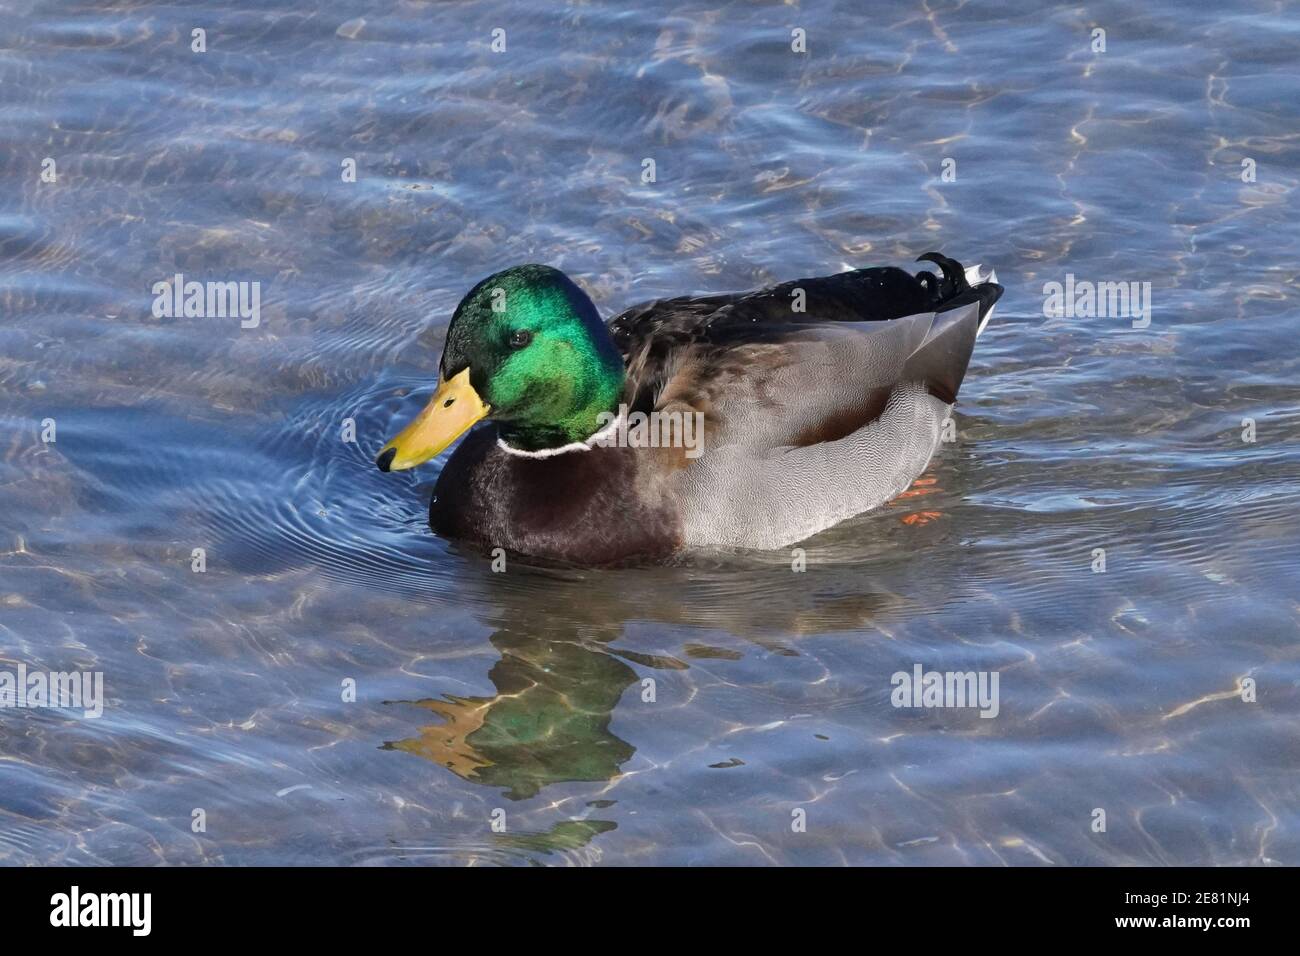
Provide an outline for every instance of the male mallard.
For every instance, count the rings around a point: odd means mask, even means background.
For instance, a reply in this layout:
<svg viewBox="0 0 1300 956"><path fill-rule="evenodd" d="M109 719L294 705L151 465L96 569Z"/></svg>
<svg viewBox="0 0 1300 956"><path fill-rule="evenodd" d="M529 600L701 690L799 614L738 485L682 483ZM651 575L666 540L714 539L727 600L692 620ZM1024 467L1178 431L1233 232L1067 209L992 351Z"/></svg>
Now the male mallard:
<svg viewBox="0 0 1300 956"><path fill-rule="evenodd" d="M437 455L482 418L493 423L470 434L445 465L435 487L429 523L440 534L538 557L590 565L660 558L691 548L778 549L890 500L921 474L940 442L941 427L959 390L975 341L1003 290L992 276L933 253L920 257L939 266L943 276L877 267L794 281L756 292L659 300L632 308L604 324L588 296L560 271L540 264L514 267L485 278L460 302L448 327L436 393L421 413L381 450L376 462L382 471L409 469Z"/></svg>

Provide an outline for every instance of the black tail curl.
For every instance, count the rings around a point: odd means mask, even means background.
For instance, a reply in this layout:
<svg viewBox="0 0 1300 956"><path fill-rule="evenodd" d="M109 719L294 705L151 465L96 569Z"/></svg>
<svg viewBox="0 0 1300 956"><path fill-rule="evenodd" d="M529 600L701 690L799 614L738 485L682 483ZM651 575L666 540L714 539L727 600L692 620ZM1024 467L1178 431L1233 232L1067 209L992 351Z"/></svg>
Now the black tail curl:
<svg viewBox="0 0 1300 956"><path fill-rule="evenodd" d="M932 306L937 314L978 301L981 320L996 303L1004 291L1003 287L991 282L985 282L972 287L967 279L964 267L955 260L935 252L930 252L917 257L917 262L930 262L938 266L942 273L941 277L929 272L922 272L915 278L924 285L932 300Z"/></svg>
<svg viewBox="0 0 1300 956"><path fill-rule="evenodd" d="M930 262L938 265L942 273L941 279L928 272L919 274L917 278L942 302L955 297L971 288L966 278L964 267L957 261L936 252L929 252L918 257L916 262Z"/></svg>

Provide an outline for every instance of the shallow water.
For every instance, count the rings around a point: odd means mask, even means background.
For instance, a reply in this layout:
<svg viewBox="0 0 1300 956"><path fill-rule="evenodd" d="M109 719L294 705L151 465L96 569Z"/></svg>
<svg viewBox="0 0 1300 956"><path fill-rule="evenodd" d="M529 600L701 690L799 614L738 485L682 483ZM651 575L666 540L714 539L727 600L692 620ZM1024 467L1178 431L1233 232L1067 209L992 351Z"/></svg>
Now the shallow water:
<svg viewBox="0 0 1300 956"><path fill-rule="evenodd" d="M1034 10L1017 3L668 6L651 14L620 4L392 3L66 4L0 2L0 361L0 669L102 670L108 706L97 721L54 710L0 710L0 863L1195 864L1300 863L1300 527L1296 188L1300 178L1300 17L1283 3L1099 3ZM1007 292L977 349L956 416L958 432L912 495L806 542L807 571L792 573L790 553L701 556L669 569L493 571L484 556L432 536L424 522L436 466L385 476L371 464L378 447L429 393L445 323L461 294L488 272L529 260L563 267L608 314L659 295L733 290L860 265L903 264L930 249L995 266ZM262 283L261 325L245 329L236 318L154 318L151 288L173 277ZM916 666L1000 675L1000 711L896 709L890 675ZM1044 317L1044 283L1079 280L1151 283L1150 327L1119 317ZM791 29L807 30L807 55L791 52ZM190 51L193 27L207 29L207 52ZM1106 29L1106 52L1090 49L1092 27Z"/></svg>

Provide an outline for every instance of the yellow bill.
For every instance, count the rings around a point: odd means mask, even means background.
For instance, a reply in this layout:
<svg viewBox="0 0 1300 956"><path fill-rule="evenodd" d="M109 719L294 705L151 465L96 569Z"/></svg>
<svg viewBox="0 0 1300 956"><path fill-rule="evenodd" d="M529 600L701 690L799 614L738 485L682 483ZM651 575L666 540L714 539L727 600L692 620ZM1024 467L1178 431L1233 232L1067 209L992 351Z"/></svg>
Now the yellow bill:
<svg viewBox="0 0 1300 956"><path fill-rule="evenodd" d="M448 380L440 380L437 391L430 401L411 423L385 445L375 460L381 471L403 470L414 467L438 455L474 424L490 413L490 407L484 404L470 382L468 367Z"/></svg>

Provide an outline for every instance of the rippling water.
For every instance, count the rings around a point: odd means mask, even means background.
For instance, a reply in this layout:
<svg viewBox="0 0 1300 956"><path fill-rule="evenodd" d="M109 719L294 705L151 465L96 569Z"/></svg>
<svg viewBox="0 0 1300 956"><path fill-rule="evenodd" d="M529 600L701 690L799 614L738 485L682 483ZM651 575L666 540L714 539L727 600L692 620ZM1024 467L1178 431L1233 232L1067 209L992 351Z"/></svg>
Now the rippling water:
<svg viewBox="0 0 1300 956"><path fill-rule="evenodd" d="M1300 171L1300 17L1285 3L1094 3L1042 9L1010 2L674 5L451 3L44 3L0 1L0 669L102 670L108 705L98 721L51 710L0 710L0 862L880 864L1300 863L1300 508L1296 194ZM577 278L606 315L658 295L735 290L851 266L905 263L929 249L994 266L1008 290L975 355L957 414L958 433L910 496L809 541L804 574L786 553L703 557L674 567L601 572L491 567L482 556L432 536L424 522L435 466L391 476L372 467L374 452L428 394L449 312L475 280L513 263L547 261ZM891 674L914 667L1000 674L1000 713L891 707ZM261 282L261 325L230 318L154 318L152 286L181 272L187 279ZM1043 315L1045 282L1150 282L1152 321Z"/></svg>

